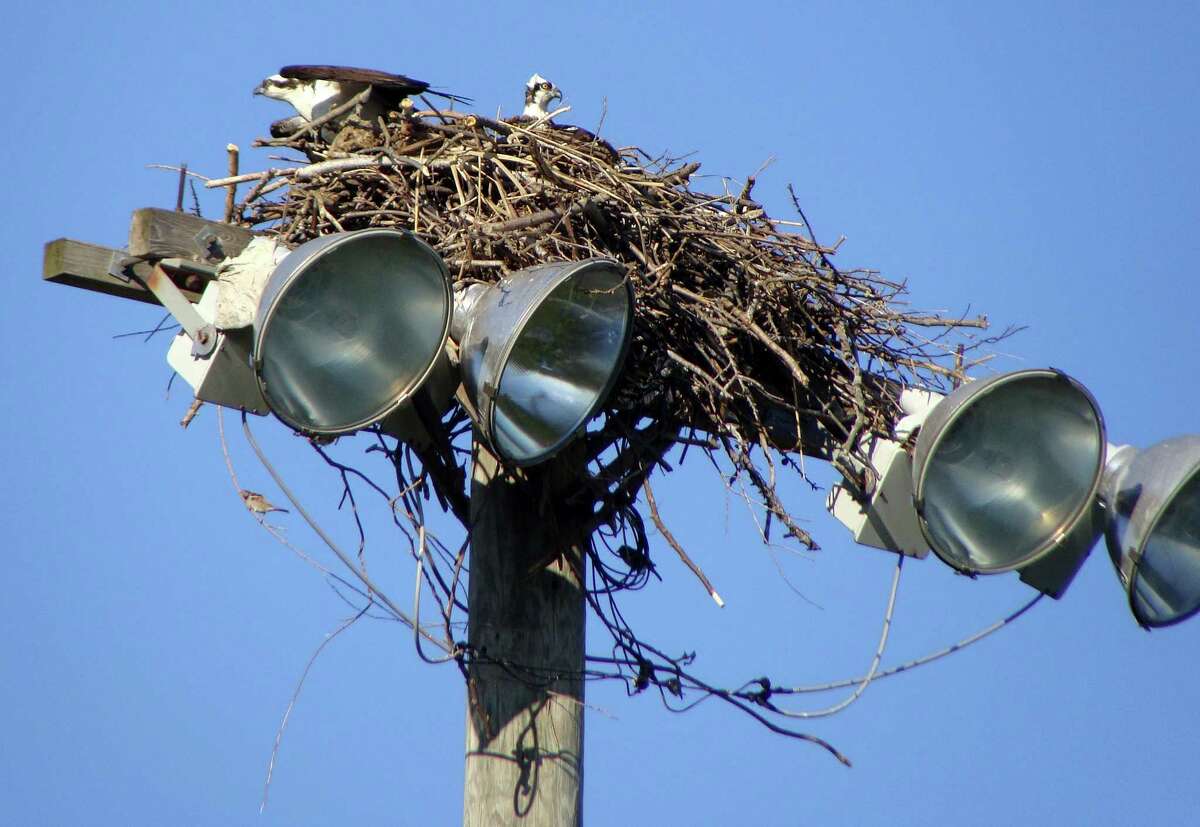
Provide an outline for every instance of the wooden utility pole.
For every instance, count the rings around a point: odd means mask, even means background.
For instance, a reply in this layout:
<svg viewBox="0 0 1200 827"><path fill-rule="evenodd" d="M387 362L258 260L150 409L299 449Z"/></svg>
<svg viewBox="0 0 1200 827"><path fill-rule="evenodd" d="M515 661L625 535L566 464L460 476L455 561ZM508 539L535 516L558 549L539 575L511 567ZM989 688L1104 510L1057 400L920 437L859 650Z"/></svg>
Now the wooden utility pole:
<svg viewBox="0 0 1200 827"><path fill-rule="evenodd" d="M573 475L575 452L571 450L527 473L503 469L481 440L475 442L472 485L468 639L474 650L468 682L464 826L578 827L582 822L583 691L585 599L581 587L582 560L577 516L557 494L563 487L556 483Z"/></svg>

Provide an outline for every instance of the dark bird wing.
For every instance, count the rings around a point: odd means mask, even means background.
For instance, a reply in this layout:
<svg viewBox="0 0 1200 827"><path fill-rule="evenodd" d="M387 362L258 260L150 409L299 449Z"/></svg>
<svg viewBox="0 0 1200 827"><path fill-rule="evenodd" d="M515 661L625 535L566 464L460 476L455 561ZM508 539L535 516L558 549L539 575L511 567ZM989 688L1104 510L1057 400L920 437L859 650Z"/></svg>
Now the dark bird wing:
<svg viewBox="0 0 1200 827"><path fill-rule="evenodd" d="M471 99L447 93L430 90L429 83L403 75L390 73L377 70L328 65L290 65L282 68L279 73L282 77L303 80L321 80L369 84L384 97L397 103L404 97L426 93L465 104L470 103Z"/></svg>
<svg viewBox="0 0 1200 827"><path fill-rule="evenodd" d="M365 83L384 89L390 89L410 95L419 94L428 90L429 86L427 82L405 76L369 69L327 65L290 65L282 68L279 74L286 78L302 80L321 80Z"/></svg>

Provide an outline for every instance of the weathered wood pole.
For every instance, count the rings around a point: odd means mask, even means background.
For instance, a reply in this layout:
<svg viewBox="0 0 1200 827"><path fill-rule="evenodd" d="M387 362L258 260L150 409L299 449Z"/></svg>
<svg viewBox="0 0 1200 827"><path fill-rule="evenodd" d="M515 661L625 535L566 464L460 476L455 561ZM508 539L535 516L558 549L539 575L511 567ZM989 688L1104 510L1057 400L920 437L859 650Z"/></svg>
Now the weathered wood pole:
<svg viewBox="0 0 1200 827"><path fill-rule="evenodd" d="M464 804L465 827L578 827L582 822L583 735L583 689L585 601L580 582L582 563L574 514L555 494L561 488L554 483L573 471L571 451L527 473L505 471L480 439L475 442L472 484L468 640L478 655L471 663L468 683Z"/></svg>

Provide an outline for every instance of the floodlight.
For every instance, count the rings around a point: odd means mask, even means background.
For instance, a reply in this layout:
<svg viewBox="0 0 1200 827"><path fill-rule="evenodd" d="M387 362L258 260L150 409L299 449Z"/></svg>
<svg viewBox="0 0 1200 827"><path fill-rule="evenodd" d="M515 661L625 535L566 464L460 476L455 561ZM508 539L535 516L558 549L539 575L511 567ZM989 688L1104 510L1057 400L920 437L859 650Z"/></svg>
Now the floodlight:
<svg viewBox="0 0 1200 827"><path fill-rule="evenodd" d="M284 422L303 433L340 434L363 428L396 412L447 362L445 351L451 317L452 296L445 264L435 250L408 232L381 228L324 235L300 245L277 265L266 284L254 323L253 362L258 384L271 410Z"/></svg>
<svg viewBox="0 0 1200 827"><path fill-rule="evenodd" d="M1105 542L1122 583L1128 592L1131 609L1138 623L1145 627L1160 627L1183 621L1200 610L1200 436L1185 436L1165 440L1139 453L1127 446L1117 450L1105 475L1101 496L1109 512Z"/></svg>
<svg viewBox="0 0 1200 827"><path fill-rule="evenodd" d="M623 267L610 259L595 258L582 261L544 264L518 271L497 283L469 294L454 325L459 338L463 385L482 434L503 459L517 466L532 465L553 455L565 445L595 413L614 384L628 348L632 330L633 294Z"/></svg>
<svg viewBox="0 0 1200 827"><path fill-rule="evenodd" d="M1049 594L1059 596L1100 534L1103 515L1096 496L1104 467L1106 445L1104 423L1096 402L1082 385L1055 369L1033 369L1003 374L961 385L930 412L919 433L913 459L913 492L919 523L930 546L942 560L962 572L972 574L1020 570L1023 579Z"/></svg>

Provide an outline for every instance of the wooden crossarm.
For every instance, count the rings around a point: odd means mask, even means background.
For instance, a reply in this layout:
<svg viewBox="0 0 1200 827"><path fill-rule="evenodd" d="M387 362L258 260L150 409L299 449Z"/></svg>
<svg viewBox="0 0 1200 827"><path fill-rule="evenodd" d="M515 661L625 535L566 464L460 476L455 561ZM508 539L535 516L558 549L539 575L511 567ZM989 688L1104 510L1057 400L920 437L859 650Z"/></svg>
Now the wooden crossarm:
<svg viewBox="0 0 1200 827"><path fill-rule="evenodd" d="M210 221L193 215L156 208L143 208L133 212L130 229L128 255L141 258L184 258L207 264L212 264L239 255L255 236L250 230L226 223Z"/></svg>
<svg viewBox="0 0 1200 827"><path fill-rule="evenodd" d="M119 260L127 255L126 251L63 238L45 244L43 263L43 280L157 305L157 299L136 280L127 281L111 274L109 269L115 255ZM171 273L173 279L190 301L198 301L208 278L194 273ZM149 276L152 268L151 263L139 261L131 265L132 274L143 280Z"/></svg>
<svg viewBox="0 0 1200 827"><path fill-rule="evenodd" d="M255 235L244 228L158 208L146 208L133 211L128 249L124 250L62 238L47 243L44 251L43 280L157 305L157 299L141 284L150 276L154 262L160 261L174 284L179 287L189 301L196 302L212 277L211 270L219 261L239 255ZM127 281L111 273L113 262L122 260L129 261L127 273L137 278ZM199 267L190 267L187 262L195 262Z"/></svg>

